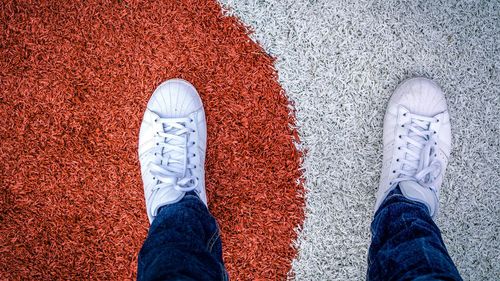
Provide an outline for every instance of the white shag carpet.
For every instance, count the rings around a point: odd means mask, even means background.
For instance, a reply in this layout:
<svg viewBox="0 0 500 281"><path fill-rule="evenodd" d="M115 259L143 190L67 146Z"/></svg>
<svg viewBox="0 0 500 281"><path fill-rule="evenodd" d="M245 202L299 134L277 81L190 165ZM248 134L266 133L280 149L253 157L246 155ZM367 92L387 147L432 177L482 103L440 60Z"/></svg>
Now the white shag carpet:
<svg viewBox="0 0 500 281"><path fill-rule="evenodd" d="M364 280L366 272L366 260L370 237L369 229L381 165L382 153L382 125L385 108L391 94L400 81L413 76L424 76L435 79L445 91L452 120L453 148L441 196L441 214L437 221L449 251L459 270L465 280L497 280L500 276L500 109L500 6L499 0L439 1L379 1L281 0L221 0L222 4L256 32L252 36L277 60L276 65L281 83L290 99L295 105L298 129L301 140L301 148L307 150L303 165L307 192L306 219L297 241L298 255L292 265L292 274L298 280Z"/></svg>

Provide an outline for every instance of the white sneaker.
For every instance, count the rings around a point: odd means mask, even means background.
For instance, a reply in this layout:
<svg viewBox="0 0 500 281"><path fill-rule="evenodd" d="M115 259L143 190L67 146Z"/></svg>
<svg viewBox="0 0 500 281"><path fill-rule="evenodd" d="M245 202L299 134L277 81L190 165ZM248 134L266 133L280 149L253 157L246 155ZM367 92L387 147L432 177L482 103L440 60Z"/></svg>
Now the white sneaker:
<svg viewBox="0 0 500 281"><path fill-rule="evenodd" d="M390 191L399 186L404 196L412 200L425 204L429 210L431 216L435 217L438 213L439 193L451 148L451 132L449 116L446 101L443 93L437 84L426 78L414 78L405 81L396 89L389 102L384 121L383 142L384 146L383 165L375 208L376 212Z"/></svg>
<svg viewBox="0 0 500 281"><path fill-rule="evenodd" d="M154 92L148 103L140 129L139 140L139 157L144 188L147 212L150 223L154 220L160 207L180 201L184 196L186 192L195 191L203 202L207 204L205 187L204 168L207 135L205 115L201 99L196 90L189 82L179 79L172 79L161 84Z"/></svg>

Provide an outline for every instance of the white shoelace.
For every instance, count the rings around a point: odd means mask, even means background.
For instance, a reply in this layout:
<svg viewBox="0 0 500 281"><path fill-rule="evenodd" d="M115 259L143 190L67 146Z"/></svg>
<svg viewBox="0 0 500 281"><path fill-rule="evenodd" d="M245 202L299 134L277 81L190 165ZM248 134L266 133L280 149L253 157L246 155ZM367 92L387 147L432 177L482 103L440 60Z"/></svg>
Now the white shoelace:
<svg viewBox="0 0 500 281"><path fill-rule="evenodd" d="M407 144L397 148L404 151L404 158L398 158L396 161L400 162L400 168L391 172L398 174L397 178L391 181L390 185L394 186L398 183L404 181L409 180L418 182L421 186L427 187L436 192L433 184L441 172L441 163L437 160L438 146L437 148L436 132L430 129L432 123L439 122L437 118L420 116L415 114L404 113L409 116L410 122L401 126L408 129L408 134L399 136Z"/></svg>
<svg viewBox="0 0 500 281"><path fill-rule="evenodd" d="M194 190L198 184L198 178L194 176L191 170L196 168L196 165L190 163L189 159L197 156L192 151L196 144L195 142L188 142L188 134L196 132L185 125L194 121L190 118L156 118L154 123L159 123L163 130L157 132L155 147L148 153L154 153L154 156L160 159L160 164L150 163L150 171L154 178L157 182L152 191L152 195L161 188L173 188L179 191L186 192Z"/></svg>

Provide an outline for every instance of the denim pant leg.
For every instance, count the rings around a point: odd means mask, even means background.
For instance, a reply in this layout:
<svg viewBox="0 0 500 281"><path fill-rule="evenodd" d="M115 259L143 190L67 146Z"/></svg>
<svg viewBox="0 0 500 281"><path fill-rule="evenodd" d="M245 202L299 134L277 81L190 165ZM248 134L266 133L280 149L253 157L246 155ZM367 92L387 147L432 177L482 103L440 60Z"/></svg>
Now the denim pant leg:
<svg viewBox="0 0 500 281"><path fill-rule="evenodd" d="M371 225L372 241L369 251L367 280L462 280L455 266L448 253L441 236L440 231L430 216L427 209L423 204L412 201L403 196L398 186L395 190L391 191L377 212Z"/></svg>
<svg viewBox="0 0 500 281"><path fill-rule="evenodd" d="M153 222L149 230L148 236L139 254L138 263L138 280L227 280L227 276L222 259L222 245L216 220L209 212L207 208L197 195L191 192L186 194L180 202L165 206L160 208L158 215Z"/></svg>

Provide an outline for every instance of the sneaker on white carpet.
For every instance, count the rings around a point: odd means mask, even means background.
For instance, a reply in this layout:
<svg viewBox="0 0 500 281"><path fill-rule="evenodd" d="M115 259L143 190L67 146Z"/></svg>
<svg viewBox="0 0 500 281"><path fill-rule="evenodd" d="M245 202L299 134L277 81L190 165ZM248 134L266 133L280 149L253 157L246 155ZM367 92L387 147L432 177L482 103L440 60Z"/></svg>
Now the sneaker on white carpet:
<svg viewBox="0 0 500 281"><path fill-rule="evenodd" d="M157 87L149 101L142 122L139 137L139 157L144 188L147 212L150 223L154 220L160 207L180 201L188 191L195 191L203 202L207 204L205 187L204 168L207 135L205 115L201 99L194 86L185 80L173 79L165 82Z"/></svg>
<svg viewBox="0 0 500 281"><path fill-rule="evenodd" d="M384 120L383 142L384 146L383 165L375 208L376 212L390 191L399 186L403 195L409 199L422 203L427 206L432 217L438 215L439 193L451 148L451 133L450 120L444 95L439 86L431 80L424 78L414 78L405 81L399 85L390 99Z"/></svg>

